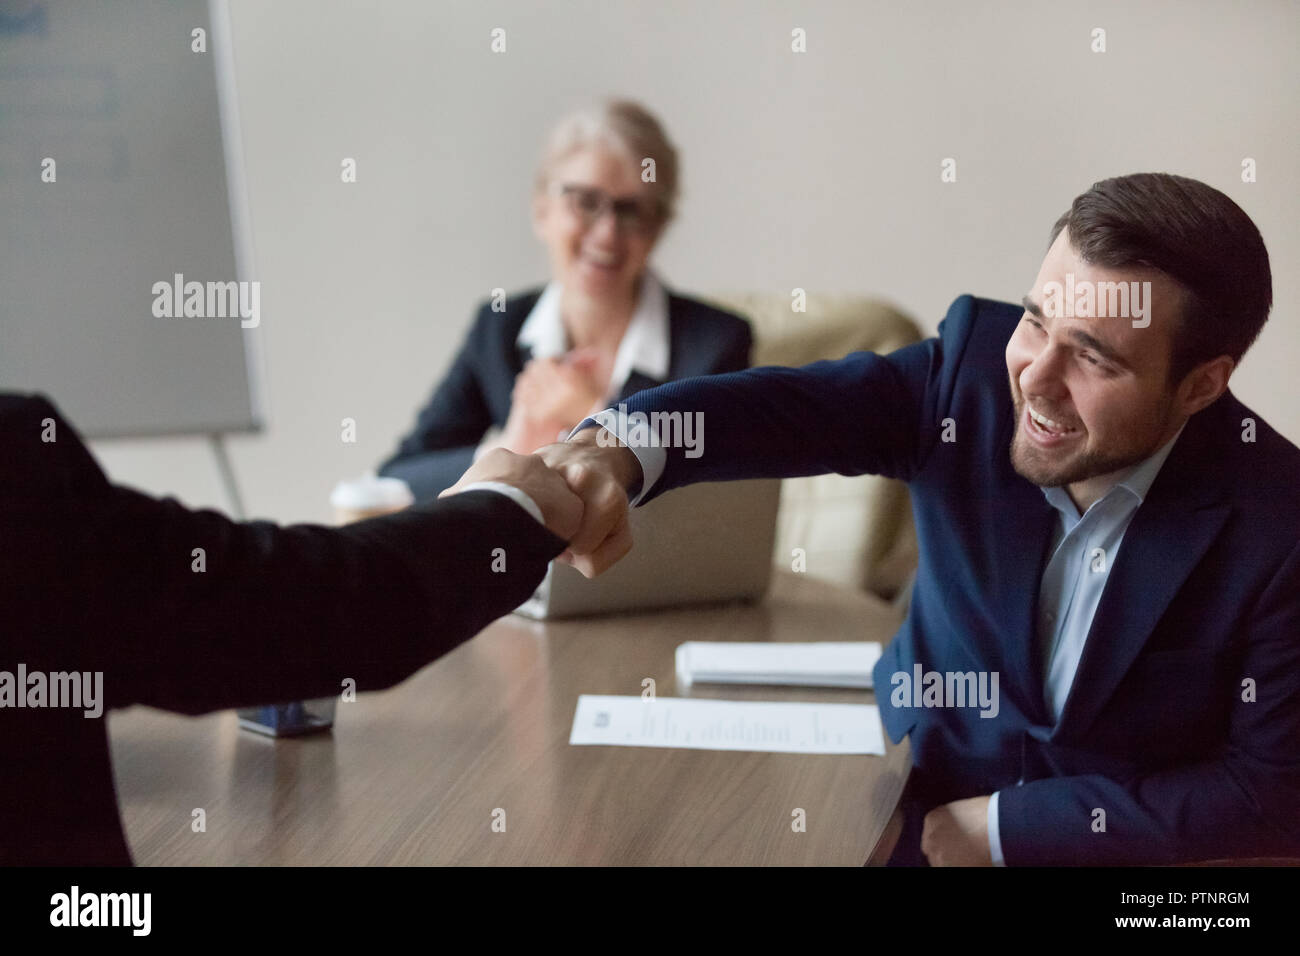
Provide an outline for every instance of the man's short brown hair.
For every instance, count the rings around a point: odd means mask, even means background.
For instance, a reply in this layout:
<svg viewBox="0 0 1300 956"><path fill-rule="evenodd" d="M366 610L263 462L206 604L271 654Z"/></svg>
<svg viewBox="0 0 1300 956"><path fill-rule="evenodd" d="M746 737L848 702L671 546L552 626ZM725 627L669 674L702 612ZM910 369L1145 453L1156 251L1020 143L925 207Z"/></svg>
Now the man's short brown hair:
<svg viewBox="0 0 1300 956"><path fill-rule="evenodd" d="M1053 227L1051 242L1066 228L1071 246L1086 263L1107 267L1150 266L1170 276L1184 291L1179 323L1173 338L1168 381L1173 388L1198 364L1228 354L1237 364L1258 336L1272 306L1271 273L1267 251L1256 225L1229 196L1197 180L1165 173L1142 173L1102 180L1077 197Z"/></svg>

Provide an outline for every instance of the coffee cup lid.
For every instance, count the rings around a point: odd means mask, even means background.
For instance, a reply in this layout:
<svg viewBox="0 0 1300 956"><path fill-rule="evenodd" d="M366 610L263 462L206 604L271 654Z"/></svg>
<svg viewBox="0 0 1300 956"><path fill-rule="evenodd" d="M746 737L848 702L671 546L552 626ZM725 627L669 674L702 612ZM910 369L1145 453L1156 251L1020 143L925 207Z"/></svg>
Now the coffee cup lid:
<svg viewBox="0 0 1300 956"><path fill-rule="evenodd" d="M388 509L397 510L413 504L415 498L404 480L391 477L379 477L371 472L359 478L349 481L340 481L331 492L330 502L333 507L358 510L373 509Z"/></svg>

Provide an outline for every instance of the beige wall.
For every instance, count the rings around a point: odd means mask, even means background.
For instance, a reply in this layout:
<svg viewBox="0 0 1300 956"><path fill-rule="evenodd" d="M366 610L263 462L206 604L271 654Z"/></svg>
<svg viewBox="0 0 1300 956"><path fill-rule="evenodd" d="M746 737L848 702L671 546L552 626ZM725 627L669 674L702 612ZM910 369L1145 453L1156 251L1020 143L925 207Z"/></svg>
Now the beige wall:
<svg viewBox="0 0 1300 956"><path fill-rule="evenodd" d="M270 428L262 435L233 440L233 458L252 514L283 520L325 520L332 483L367 469L388 453L456 349L475 304L497 285L513 291L545 278L545 261L528 228L526 202L534 158L547 125L569 107L608 93L636 96L660 114L684 155L683 214L655 255L661 274L679 289L858 292L888 296L932 332L953 297L964 292L1018 300L1036 273L1050 224L1075 194L1105 176L1143 170L1172 171L1202 179L1234 197L1258 223L1273 258L1275 305L1271 321L1231 384L1239 396L1292 440L1300 443L1300 275L1296 49L1300 47L1300 7L1290 2L997 3L711 2L488 3L411 0L233 0L233 22L259 280ZM116 479L200 505L225 505L206 446L199 440L96 443L95 450ZM345 155L358 159L359 183L341 185L338 165ZM489 30L507 30L507 53L489 53ZM939 182L942 158L958 160L958 183ZM1089 52L1091 28L1106 28L1108 52ZM1258 183L1239 181L1243 156L1258 161ZM339 439L344 416L359 423L355 445ZM807 53L789 51L794 27L807 30Z"/></svg>

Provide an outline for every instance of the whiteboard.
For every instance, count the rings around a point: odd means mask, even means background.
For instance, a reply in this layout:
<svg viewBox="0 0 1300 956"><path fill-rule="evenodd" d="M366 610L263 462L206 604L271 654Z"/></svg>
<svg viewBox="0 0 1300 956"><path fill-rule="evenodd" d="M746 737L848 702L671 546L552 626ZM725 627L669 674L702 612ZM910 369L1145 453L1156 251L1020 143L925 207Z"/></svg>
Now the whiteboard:
<svg viewBox="0 0 1300 956"><path fill-rule="evenodd" d="M87 3L76 0L0 0L0 390L45 393L88 438L256 430L262 425L256 367L258 329L214 299L212 314L158 317L156 282L251 282L251 254L227 9L217 0L121 0ZM195 29L204 29L207 53L191 50Z"/></svg>

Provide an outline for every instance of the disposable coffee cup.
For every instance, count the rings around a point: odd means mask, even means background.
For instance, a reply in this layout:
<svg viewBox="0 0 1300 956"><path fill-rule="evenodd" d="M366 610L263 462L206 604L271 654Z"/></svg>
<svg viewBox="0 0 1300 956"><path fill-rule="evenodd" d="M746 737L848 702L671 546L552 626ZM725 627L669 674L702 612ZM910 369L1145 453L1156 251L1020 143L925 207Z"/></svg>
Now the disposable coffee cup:
<svg viewBox="0 0 1300 956"><path fill-rule="evenodd" d="M336 523L340 525L400 511L414 503L414 496L403 480L368 474L359 479L337 483L329 499L334 509ZM338 697L325 698L240 709L238 715L240 726L250 731L275 737L299 736L329 730L334 722Z"/></svg>
<svg viewBox="0 0 1300 956"><path fill-rule="evenodd" d="M336 524L342 525L403 510L414 503L414 497L408 485L401 479L368 474L355 480L338 482L330 497Z"/></svg>

